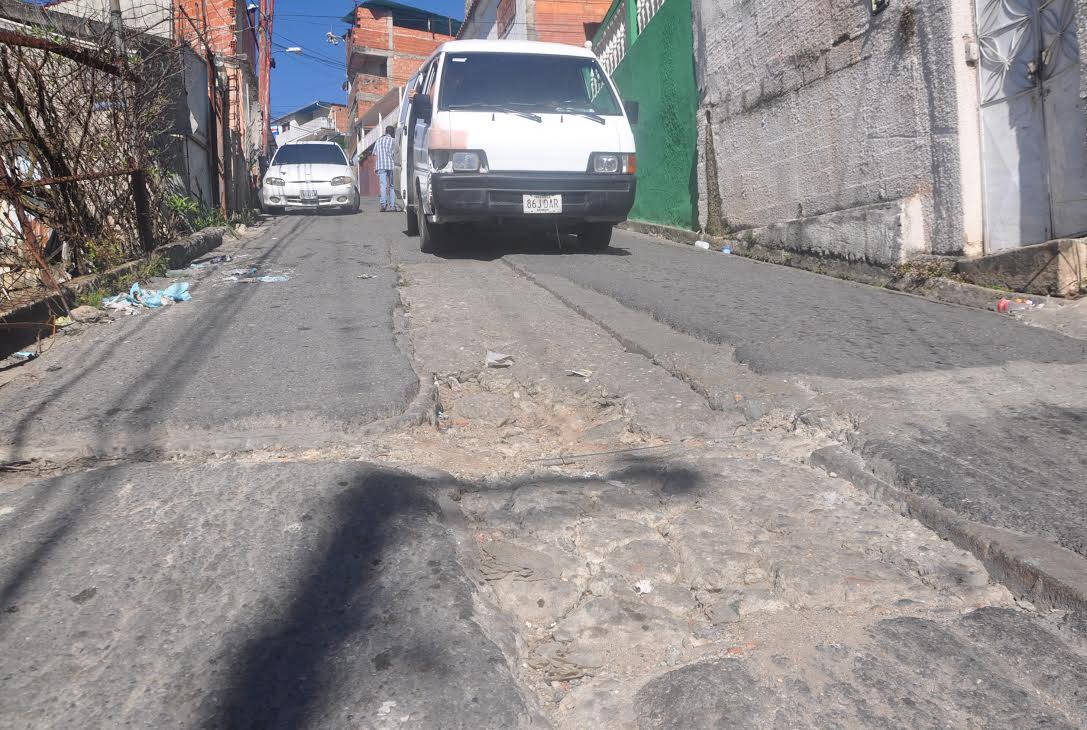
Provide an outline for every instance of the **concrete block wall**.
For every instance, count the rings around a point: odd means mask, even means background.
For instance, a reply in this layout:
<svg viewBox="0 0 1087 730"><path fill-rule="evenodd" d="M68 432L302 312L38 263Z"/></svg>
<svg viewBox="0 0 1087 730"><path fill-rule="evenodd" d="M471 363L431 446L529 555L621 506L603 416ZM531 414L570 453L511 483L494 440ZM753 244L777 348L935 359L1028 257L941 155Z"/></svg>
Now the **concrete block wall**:
<svg viewBox="0 0 1087 730"><path fill-rule="evenodd" d="M954 0L902 0L874 16L861 0L818 0L784 4L770 0L694 0L695 55L700 97L699 161L700 221L704 227L717 211L728 225L758 229L763 243L878 264L894 264L918 253L961 253L964 245L959 119L955 35ZM714 159L707 159L706 150L712 140Z"/></svg>
<svg viewBox="0 0 1087 730"><path fill-rule="evenodd" d="M169 39L173 34L173 23L172 0L121 0L122 17L126 27ZM49 4L50 9L108 24L110 17L110 0L60 0Z"/></svg>

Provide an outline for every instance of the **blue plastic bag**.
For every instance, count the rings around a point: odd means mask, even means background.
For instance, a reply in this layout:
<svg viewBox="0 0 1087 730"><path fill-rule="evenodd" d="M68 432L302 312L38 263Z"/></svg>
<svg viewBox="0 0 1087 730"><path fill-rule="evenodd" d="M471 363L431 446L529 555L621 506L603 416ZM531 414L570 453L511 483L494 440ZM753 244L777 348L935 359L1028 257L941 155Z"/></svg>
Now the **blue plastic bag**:
<svg viewBox="0 0 1087 730"><path fill-rule="evenodd" d="M188 291L189 285L187 282L175 282L162 291L162 295L176 302L188 301L192 298Z"/></svg>

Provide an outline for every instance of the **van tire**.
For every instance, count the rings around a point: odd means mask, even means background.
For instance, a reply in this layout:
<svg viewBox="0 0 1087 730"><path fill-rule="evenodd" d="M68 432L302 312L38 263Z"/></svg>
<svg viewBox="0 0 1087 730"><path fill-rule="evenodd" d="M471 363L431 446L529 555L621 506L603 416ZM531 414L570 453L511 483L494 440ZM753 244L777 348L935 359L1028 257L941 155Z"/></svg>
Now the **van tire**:
<svg viewBox="0 0 1087 730"><path fill-rule="evenodd" d="M427 221L421 205L417 205L416 208L417 213L416 217L420 240L420 251L423 253L433 254L439 252L443 246L446 236L446 232L444 226L431 223Z"/></svg>
<svg viewBox="0 0 1087 730"><path fill-rule="evenodd" d="M612 224L602 223L583 223L578 229L578 236L581 246L589 250L598 251L603 251L608 249L610 245L613 229Z"/></svg>
<svg viewBox="0 0 1087 730"><path fill-rule="evenodd" d="M416 211L414 207L405 205L406 217L406 234L410 237L418 236L420 232Z"/></svg>

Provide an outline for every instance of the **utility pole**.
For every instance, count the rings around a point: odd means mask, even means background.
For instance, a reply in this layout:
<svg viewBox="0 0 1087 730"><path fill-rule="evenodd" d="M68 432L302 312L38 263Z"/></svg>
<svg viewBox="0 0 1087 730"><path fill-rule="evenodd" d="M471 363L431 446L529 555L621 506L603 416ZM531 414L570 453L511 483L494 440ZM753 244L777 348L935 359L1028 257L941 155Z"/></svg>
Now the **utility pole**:
<svg viewBox="0 0 1087 730"><path fill-rule="evenodd" d="M272 50L272 31L275 0L260 0L259 36L261 43L260 54L259 85L262 120L262 152L267 156L270 140L270 74Z"/></svg>
<svg viewBox="0 0 1087 730"><path fill-rule="evenodd" d="M119 57L119 60L123 60L125 51L123 29L123 24L120 0L110 0L110 26L113 33L114 41L114 48Z"/></svg>

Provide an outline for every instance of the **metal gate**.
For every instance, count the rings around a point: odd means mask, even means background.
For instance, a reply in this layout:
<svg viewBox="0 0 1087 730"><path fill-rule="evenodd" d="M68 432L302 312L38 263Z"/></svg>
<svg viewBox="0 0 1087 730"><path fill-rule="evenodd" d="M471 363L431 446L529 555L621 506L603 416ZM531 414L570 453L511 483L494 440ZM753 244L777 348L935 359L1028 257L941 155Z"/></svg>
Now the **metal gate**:
<svg viewBox="0 0 1087 730"><path fill-rule="evenodd" d="M1080 55L1076 34L1074 0L977 0L978 30L981 55L979 79L980 84L986 252L1031 244L1087 231L1087 124L1079 95Z"/></svg>

